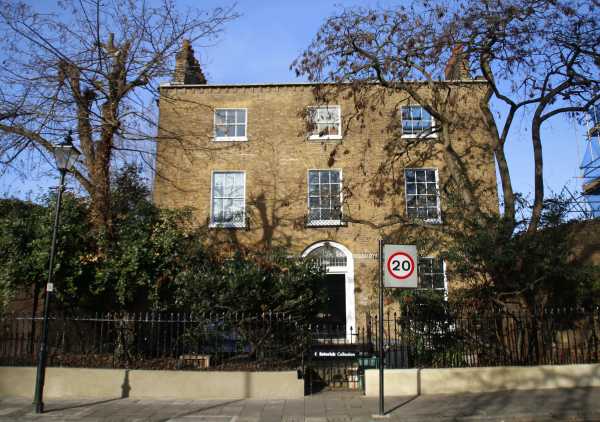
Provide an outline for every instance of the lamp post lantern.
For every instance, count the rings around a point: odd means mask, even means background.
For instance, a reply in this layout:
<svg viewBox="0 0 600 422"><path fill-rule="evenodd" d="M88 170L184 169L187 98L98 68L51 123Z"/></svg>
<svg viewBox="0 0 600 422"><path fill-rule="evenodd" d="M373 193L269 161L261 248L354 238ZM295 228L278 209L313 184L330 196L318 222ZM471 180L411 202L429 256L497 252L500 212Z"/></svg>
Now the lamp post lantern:
<svg viewBox="0 0 600 422"><path fill-rule="evenodd" d="M53 151L57 168L60 173L60 181L57 194L55 215L49 260L49 266L44 305L43 324L42 337L40 341L37 364L36 381L34 399L35 413L43 413L44 408L43 397L43 392L47 360L48 326L49 307L53 286L52 282L56 244L62 197L66 173L70 170L80 154L72 143L71 131L62 143L54 146Z"/></svg>

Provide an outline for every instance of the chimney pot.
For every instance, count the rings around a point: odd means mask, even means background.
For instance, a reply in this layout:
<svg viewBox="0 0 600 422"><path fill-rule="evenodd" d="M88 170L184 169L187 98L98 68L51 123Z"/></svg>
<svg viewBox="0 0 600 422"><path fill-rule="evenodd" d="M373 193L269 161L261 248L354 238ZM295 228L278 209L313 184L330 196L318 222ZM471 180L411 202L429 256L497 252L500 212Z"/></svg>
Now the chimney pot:
<svg viewBox="0 0 600 422"><path fill-rule="evenodd" d="M189 40L184 38L181 50L177 53L176 58L175 70L173 76L173 84L206 84L207 82L199 63L194 55L194 51Z"/></svg>

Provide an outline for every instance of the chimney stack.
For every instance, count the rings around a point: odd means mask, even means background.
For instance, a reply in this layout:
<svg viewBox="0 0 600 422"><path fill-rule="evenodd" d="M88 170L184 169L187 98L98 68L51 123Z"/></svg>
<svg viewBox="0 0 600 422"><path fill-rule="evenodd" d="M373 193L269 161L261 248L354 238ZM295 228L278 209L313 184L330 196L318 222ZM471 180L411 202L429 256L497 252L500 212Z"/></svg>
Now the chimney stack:
<svg viewBox="0 0 600 422"><path fill-rule="evenodd" d="M460 80L471 79L469 68L468 58L464 51L463 46L459 44L455 46L452 50L451 55L445 68L445 80Z"/></svg>
<svg viewBox="0 0 600 422"><path fill-rule="evenodd" d="M173 76L173 84L206 84L207 82L199 63L194 56L194 52L189 40L185 39L182 46L181 50L177 53L176 58L175 70Z"/></svg>

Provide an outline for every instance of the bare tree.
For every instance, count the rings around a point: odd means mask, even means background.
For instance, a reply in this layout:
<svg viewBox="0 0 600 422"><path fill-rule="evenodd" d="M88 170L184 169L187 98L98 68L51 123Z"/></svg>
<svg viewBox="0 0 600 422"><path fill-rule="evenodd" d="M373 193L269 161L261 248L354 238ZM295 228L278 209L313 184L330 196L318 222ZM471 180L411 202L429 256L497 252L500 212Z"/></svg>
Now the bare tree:
<svg viewBox="0 0 600 422"><path fill-rule="evenodd" d="M449 12L450 23L447 27L446 39L464 46L466 55L470 60L470 66L488 81L490 88L490 97L505 105L507 112L496 121L501 130L498 135L497 156L503 184L506 216L514 223L515 198L510 183L510 177L501 157L515 117L521 109L528 109L531 129L531 139L533 148L535 196L528 232L533 234L539 226L544 199L543 167L541 125L553 116L586 111L600 99L600 84L599 59L600 32L597 1L511 0L492 1L465 1L454 10ZM489 105L480 104L490 119Z"/></svg>
<svg viewBox="0 0 600 422"><path fill-rule="evenodd" d="M0 0L0 40L5 56L0 66L0 163L11 166L19 156L28 152L51 156L53 143L60 140L71 130L75 133L83 157L74 172L76 179L90 196L93 222L100 234L110 235L110 183L111 167L135 156L152 165L157 121L155 102L158 98L158 84L173 72L175 54L185 40L184 49L191 49L190 43L212 43L222 31L226 23L238 17L232 7L203 11L189 9L184 12L177 9L174 0L152 2L128 0L67 0L56 3L61 13L49 14L37 12L27 4Z"/></svg>
<svg viewBox="0 0 600 422"><path fill-rule="evenodd" d="M467 207L475 214L474 187L462 165L456 146L460 141L451 135L456 125L469 125L462 116L456 116L455 105L461 98L456 87L467 78L484 78L488 82L486 95L482 97L479 107L491 138L502 185L507 236L511 235L515 227L515 198L505 151L505 146L516 115L522 110L530 111L535 167L535 200L528 232L535 232L538 228L543 202L543 174L541 125L553 116L587 110L599 98L600 82L598 69L599 33L596 1L514 0L466 0L459 2L420 1L410 6L387 10L349 9L327 20L309 47L292 65L297 72L316 82L333 82L338 92L351 90L359 113L370 108L385 97L387 92L405 92L432 115L438 123L436 129L451 173L455 177ZM491 104L506 104L507 112L497 114ZM383 90L372 90L373 82L377 82Z"/></svg>

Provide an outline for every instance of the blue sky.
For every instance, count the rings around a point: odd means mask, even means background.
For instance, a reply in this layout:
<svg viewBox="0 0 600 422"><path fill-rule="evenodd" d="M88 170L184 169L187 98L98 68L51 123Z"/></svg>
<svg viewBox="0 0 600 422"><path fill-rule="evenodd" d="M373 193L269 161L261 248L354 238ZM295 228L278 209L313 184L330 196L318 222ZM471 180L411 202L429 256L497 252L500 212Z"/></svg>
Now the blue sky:
<svg viewBox="0 0 600 422"><path fill-rule="evenodd" d="M274 0L239 0L236 9L243 15L237 20L230 23L219 41L211 46L194 46L209 82L219 83L286 82L298 80L289 68L290 63L306 48L322 23L328 16L345 7L356 6L392 6L399 1L384 1ZM559 191L567 184L572 190L579 188L579 165L584 149L584 128L567 118L559 117L546 124L543 129L544 155L546 192ZM533 191L533 167L528 119L520 119L515 122L507 148L507 153L515 190L528 194ZM34 197L56 183L57 176L42 162L24 160L28 170L26 180L11 172L0 177L0 196ZM183 7L188 5L209 8L231 3L213 0L179 1ZM51 0L41 0L37 3L50 9L55 2Z"/></svg>

